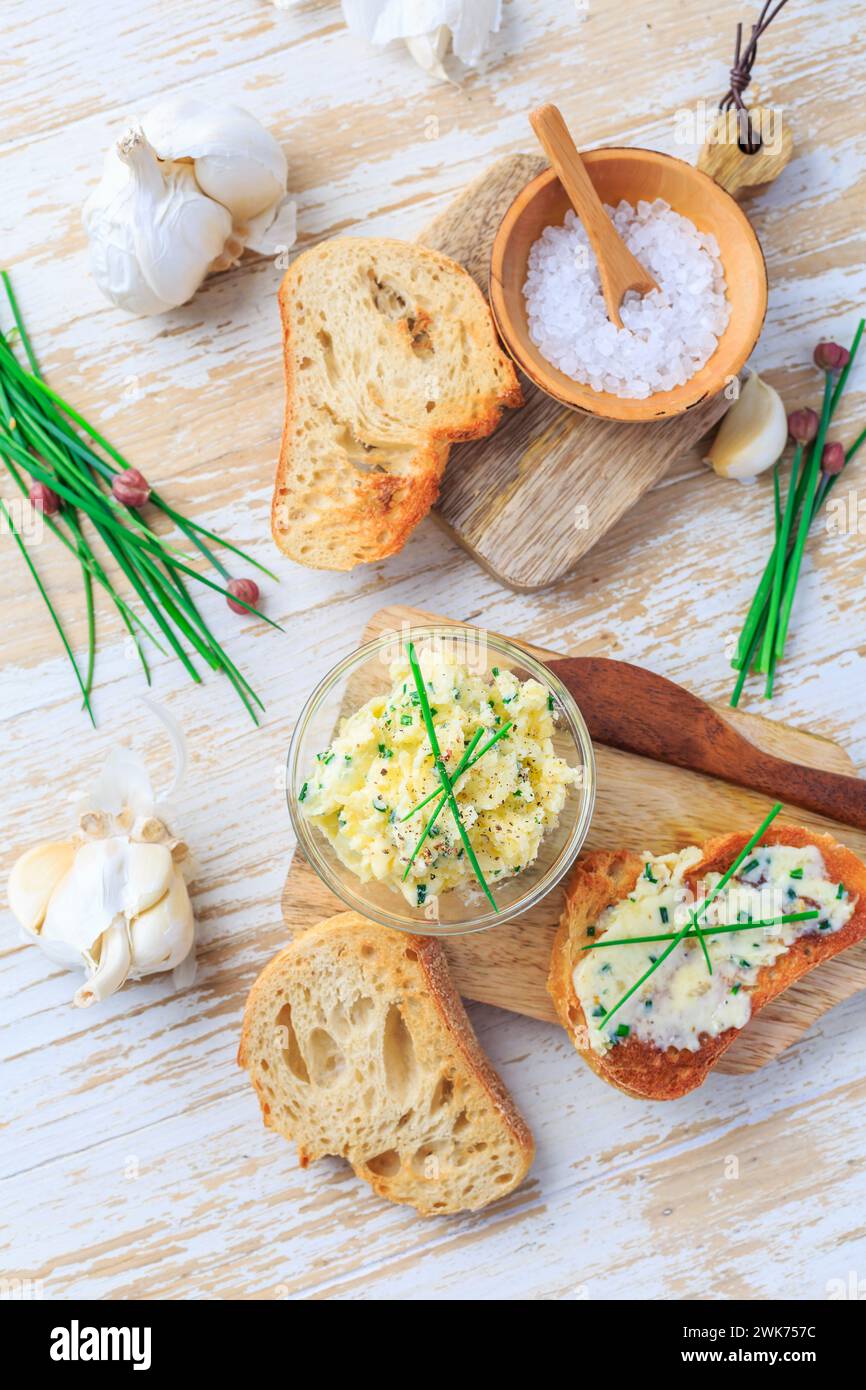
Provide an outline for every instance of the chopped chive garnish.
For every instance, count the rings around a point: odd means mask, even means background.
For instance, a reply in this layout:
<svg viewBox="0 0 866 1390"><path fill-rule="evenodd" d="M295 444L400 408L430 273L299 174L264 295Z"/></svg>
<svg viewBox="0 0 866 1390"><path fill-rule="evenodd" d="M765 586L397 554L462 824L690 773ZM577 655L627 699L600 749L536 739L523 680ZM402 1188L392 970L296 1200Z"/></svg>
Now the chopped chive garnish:
<svg viewBox="0 0 866 1390"><path fill-rule="evenodd" d="M586 930L586 935L589 937L595 937L596 933L596 926L589 926Z"/></svg>
<svg viewBox="0 0 866 1390"><path fill-rule="evenodd" d="M623 1038L629 1036L630 1030L630 1026L621 1022L616 1029L616 1036Z"/></svg>
<svg viewBox="0 0 866 1390"><path fill-rule="evenodd" d="M741 983L738 982L732 987L731 992L734 995L738 994L742 988Z"/></svg>
<svg viewBox="0 0 866 1390"><path fill-rule="evenodd" d="M648 881L654 884L658 882L657 881L653 874L651 865L648 861L645 865L644 876Z"/></svg>
<svg viewBox="0 0 866 1390"><path fill-rule="evenodd" d="M828 920L824 920L819 923L819 930L823 931L831 928L831 924Z"/></svg>
<svg viewBox="0 0 866 1390"><path fill-rule="evenodd" d="M735 873L781 810L781 803L776 803L771 811L712 891L705 898L698 908L690 914L690 918L673 938L662 953L609 1011L604 1020L605 1023L643 984L655 970L672 952L693 927L699 935L700 931L697 918L706 911L710 904Z"/></svg>
<svg viewBox="0 0 866 1390"><path fill-rule="evenodd" d="M502 738L506 737L513 725L510 720L498 730L483 747L472 757L468 756L478 738L484 731L483 726L478 730L469 748L455 771L452 784L456 782L460 774L475 765L484 754L496 743ZM438 788L415 805L401 820L408 820L432 800L438 796L442 797L444 802L444 793Z"/></svg>
<svg viewBox="0 0 866 1390"><path fill-rule="evenodd" d="M304 801L307 795L308 791L308 784L305 780L299 793L298 799L301 803Z"/></svg>
<svg viewBox="0 0 866 1390"><path fill-rule="evenodd" d="M659 909L659 913L662 923L667 924L669 921L669 915L667 907L661 906Z"/></svg>
<svg viewBox="0 0 866 1390"><path fill-rule="evenodd" d="M549 711L554 711L554 698L552 693L548 693L547 700L547 707Z"/></svg>
<svg viewBox="0 0 866 1390"><path fill-rule="evenodd" d="M744 875L750 872L754 869L758 867L760 862L757 858L753 858L748 864L744 865L740 873Z"/></svg>
<svg viewBox="0 0 866 1390"><path fill-rule="evenodd" d="M416 901L418 906L422 906L426 900L427 890L427 885L422 883L422 884L417 885L416 894Z"/></svg>
<svg viewBox="0 0 866 1390"><path fill-rule="evenodd" d="M500 669L497 665L492 668L492 675L497 678L500 674Z"/></svg>
<svg viewBox="0 0 866 1390"><path fill-rule="evenodd" d="M600 1005L593 1010L592 1017L603 1017L605 1012L604 1007Z"/></svg>
<svg viewBox="0 0 866 1390"><path fill-rule="evenodd" d="M838 885L836 896L837 899L842 899L844 895L845 891L844 884L840 882Z"/></svg>
<svg viewBox="0 0 866 1390"><path fill-rule="evenodd" d="M390 759L393 755L393 750L381 742L378 746L379 755L385 759Z"/></svg>
<svg viewBox="0 0 866 1390"><path fill-rule="evenodd" d="M443 792L438 804L434 810L413 850L403 874L403 882L406 879L413 863L425 841L432 831L445 803L445 796ZM452 785L457 781L461 773L468 767L471 755L484 730L480 726L467 748L456 770ZM411 812L403 820L407 819L415 812ZM433 793L427 800L431 799L437 793Z"/></svg>
<svg viewBox="0 0 866 1390"><path fill-rule="evenodd" d="M406 726L412 725L413 721L413 718L411 714L403 714L400 719L401 725Z"/></svg>
<svg viewBox="0 0 866 1390"><path fill-rule="evenodd" d="M795 869L790 872L790 878L796 880L803 880L804 871L803 866Z"/></svg>

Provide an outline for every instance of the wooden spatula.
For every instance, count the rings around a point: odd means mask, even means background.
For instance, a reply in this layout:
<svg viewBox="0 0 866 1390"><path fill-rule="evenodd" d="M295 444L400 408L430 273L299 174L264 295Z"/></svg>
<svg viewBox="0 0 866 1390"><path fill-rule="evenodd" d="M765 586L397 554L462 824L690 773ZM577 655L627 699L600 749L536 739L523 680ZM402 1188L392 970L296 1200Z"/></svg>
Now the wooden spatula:
<svg viewBox="0 0 866 1390"><path fill-rule="evenodd" d="M657 283L630 252L607 215L559 110L555 105L546 104L533 111L529 118L534 131L585 229L597 259L602 289L609 317L618 329L623 327L619 311L624 295L632 289L642 296L659 288Z"/></svg>
<svg viewBox="0 0 866 1390"><path fill-rule="evenodd" d="M758 791L860 829L866 829L866 780L805 767L763 752L748 741L698 697L665 678L636 666L607 658L577 657L553 659L546 664L564 683L578 703L592 738L612 747L699 772Z"/></svg>

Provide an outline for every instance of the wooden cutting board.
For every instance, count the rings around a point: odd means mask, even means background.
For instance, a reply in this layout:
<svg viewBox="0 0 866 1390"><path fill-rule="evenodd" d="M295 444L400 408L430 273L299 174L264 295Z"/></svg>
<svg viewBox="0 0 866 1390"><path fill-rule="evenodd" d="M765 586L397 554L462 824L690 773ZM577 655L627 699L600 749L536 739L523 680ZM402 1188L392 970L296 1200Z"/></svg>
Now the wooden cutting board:
<svg viewBox="0 0 866 1390"><path fill-rule="evenodd" d="M722 394L678 418L655 423L631 425L597 419L562 407L521 375L526 404L521 410L507 412L494 436L452 449L434 515L463 547L501 582L517 590L537 590L564 578L619 518L716 424L730 403ZM516 195L547 163L542 157L518 154L503 157L487 170L420 234L419 241L463 264L487 296L490 255L496 228Z"/></svg>
<svg viewBox="0 0 866 1390"><path fill-rule="evenodd" d="M733 828L755 828L767 810L767 797L708 777L596 744L598 798L586 848L626 848L667 852ZM556 1020L545 985L551 944L561 910L562 888L558 888L524 918L480 933L442 938L457 986L465 997L552 1022ZM866 987L866 942L821 965L768 1006L748 1026L718 1064L718 1071L736 1075L757 1069L800 1038L824 1012ZM849 774L857 771L844 751L829 740L723 706L715 708L757 746L792 761ZM297 849L284 886L281 905L285 922L293 933L345 908L324 885ZM362 635L365 640L387 630L404 631L403 625L450 621L418 610L395 606L376 612ZM866 834L804 811L791 809L798 821L832 833L866 859ZM559 655L526 643L527 648L543 659Z"/></svg>

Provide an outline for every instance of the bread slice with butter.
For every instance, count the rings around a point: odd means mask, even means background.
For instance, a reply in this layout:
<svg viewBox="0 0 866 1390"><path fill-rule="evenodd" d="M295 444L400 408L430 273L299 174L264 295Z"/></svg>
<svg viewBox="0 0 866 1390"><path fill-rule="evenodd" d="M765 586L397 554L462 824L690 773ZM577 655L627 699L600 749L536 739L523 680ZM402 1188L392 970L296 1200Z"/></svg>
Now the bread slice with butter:
<svg viewBox="0 0 866 1390"><path fill-rule="evenodd" d="M380 927L353 913L341 913L300 934L270 962L254 984L246 1005L238 1061L248 1071L260 1103L265 1124L296 1143L302 1166L325 1155L342 1156L381 1197L413 1206L424 1215L476 1210L510 1193L523 1181L535 1155L532 1135L479 1044L450 977L444 952L437 941Z"/></svg>
<svg viewBox="0 0 866 1390"><path fill-rule="evenodd" d="M283 326L286 385L285 423L272 503L272 534L280 549L297 562L317 568L343 570L396 553L435 501L451 443L486 436L495 429L504 408L523 404L514 367L499 345L490 310L475 282L461 266L435 251L396 240L337 237L298 256L285 276L278 295Z"/></svg>
<svg viewBox="0 0 866 1390"><path fill-rule="evenodd" d="M706 937L715 969L711 978L698 942L681 943L627 1003L607 1020L607 1013L668 945L664 940L597 948L609 930L613 936L659 935L679 929L672 905L683 888L691 907L702 901L708 875L725 873L751 837L743 831L709 840L700 850L655 859L628 851L589 853L578 863L567 886L565 906L552 951L548 987L558 1016L581 1056L601 1078L634 1097L659 1100L674 1099L701 1085L748 1020L808 971L866 937L866 865L829 835L774 822L734 879L736 931ZM776 931L740 931L738 926L776 914L776 907L760 908L762 892L783 911L818 910L819 918L786 927L791 940L776 940Z"/></svg>

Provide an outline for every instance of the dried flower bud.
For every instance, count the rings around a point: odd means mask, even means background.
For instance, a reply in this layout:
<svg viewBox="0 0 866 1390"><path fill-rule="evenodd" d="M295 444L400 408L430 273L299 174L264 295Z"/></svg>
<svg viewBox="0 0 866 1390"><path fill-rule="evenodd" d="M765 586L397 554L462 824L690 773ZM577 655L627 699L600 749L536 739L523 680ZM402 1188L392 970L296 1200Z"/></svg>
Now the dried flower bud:
<svg viewBox="0 0 866 1390"><path fill-rule="evenodd" d="M257 606L260 593L259 588L255 581L249 578L231 579L227 586L228 592L243 600L243 603L236 603L230 597L226 600L230 609L239 614L245 614L249 611L242 604Z"/></svg>
<svg viewBox="0 0 866 1390"><path fill-rule="evenodd" d="M116 500L131 508L142 508L148 501L151 489L141 472L134 468L128 468L114 476L112 483L112 493Z"/></svg>
<svg viewBox="0 0 866 1390"><path fill-rule="evenodd" d="M815 438L819 425L819 419L817 413L812 408L803 408L791 412L788 417L788 428L790 437L798 444L808 444Z"/></svg>
<svg viewBox="0 0 866 1390"><path fill-rule="evenodd" d="M60 510L61 501L58 495L49 487L41 482L32 482L29 491L29 499L34 508L49 516L56 514Z"/></svg>
<svg viewBox="0 0 866 1390"><path fill-rule="evenodd" d="M835 342L827 341L821 341L817 346L814 352L814 360L817 366L825 371L833 373L840 372L848 363L850 356L848 350Z"/></svg>
<svg viewBox="0 0 866 1390"><path fill-rule="evenodd" d="M826 444L823 450L821 466L824 473L832 477L841 473L845 465L845 452L841 443L831 442Z"/></svg>

